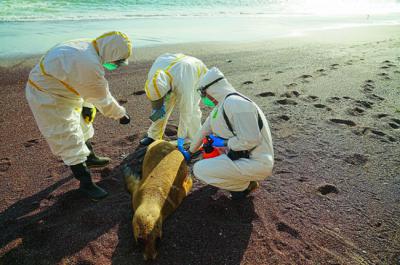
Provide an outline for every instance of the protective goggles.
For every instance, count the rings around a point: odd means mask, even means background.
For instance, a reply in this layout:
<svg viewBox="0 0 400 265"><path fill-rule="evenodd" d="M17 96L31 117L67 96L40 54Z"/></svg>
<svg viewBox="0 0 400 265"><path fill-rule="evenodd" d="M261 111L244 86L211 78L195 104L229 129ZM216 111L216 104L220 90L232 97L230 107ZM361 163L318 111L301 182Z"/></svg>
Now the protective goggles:
<svg viewBox="0 0 400 265"><path fill-rule="evenodd" d="M203 98L207 96L206 91L208 88L221 80L225 78L224 77L220 77L210 83L204 86L199 87L197 90L197 91L200 95Z"/></svg>

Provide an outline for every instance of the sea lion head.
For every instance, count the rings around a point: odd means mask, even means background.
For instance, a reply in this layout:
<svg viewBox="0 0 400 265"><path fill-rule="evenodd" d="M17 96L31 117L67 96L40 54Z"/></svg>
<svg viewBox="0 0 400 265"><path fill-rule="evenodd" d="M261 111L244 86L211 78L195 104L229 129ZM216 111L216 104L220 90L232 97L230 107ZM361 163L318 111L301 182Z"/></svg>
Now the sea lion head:
<svg viewBox="0 0 400 265"><path fill-rule="evenodd" d="M151 259L154 260L158 254L157 250L159 246L161 240L162 234L162 217L159 208L155 207L150 207L145 205L141 205L135 212L132 222L133 229L135 241L142 250L144 259L145 260Z"/></svg>

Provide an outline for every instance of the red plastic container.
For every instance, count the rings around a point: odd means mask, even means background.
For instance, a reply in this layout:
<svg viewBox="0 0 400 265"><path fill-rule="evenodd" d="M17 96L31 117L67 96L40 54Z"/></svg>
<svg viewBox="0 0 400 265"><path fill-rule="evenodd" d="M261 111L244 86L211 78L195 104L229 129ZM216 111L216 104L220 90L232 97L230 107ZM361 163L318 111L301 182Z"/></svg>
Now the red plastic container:
<svg viewBox="0 0 400 265"><path fill-rule="evenodd" d="M213 140L208 136L206 136L203 140L202 154L203 158L203 159L207 159L219 156L221 154L218 148L216 148L212 146Z"/></svg>

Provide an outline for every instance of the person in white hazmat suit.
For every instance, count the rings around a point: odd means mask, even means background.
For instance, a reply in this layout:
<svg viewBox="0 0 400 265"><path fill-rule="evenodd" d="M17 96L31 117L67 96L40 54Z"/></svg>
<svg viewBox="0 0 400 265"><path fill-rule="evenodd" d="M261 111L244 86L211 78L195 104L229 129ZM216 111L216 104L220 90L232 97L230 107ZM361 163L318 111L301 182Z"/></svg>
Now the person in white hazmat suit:
<svg viewBox="0 0 400 265"><path fill-rule="evenodd" d="M53 47L43 56L38 64L31 70L26 87L26 97L39 128L49 145L51 150L55 155L60 156L66 165L70 166L75 178L80 181L80 190L93 200L98 200L107 196L107 192L92 182L91 174L88 167L104 166L109 162L109 158L98 157L94 152L89 140L94 134L92 123L97 109L105 116L114 119L119 120L121 124L128 124L130 119L124 107L120 106L110 92L104 69L115 70L119 65L126 64L128 59L132 52L131 40L123 32L113 31L104 34L93 40L75 40L64 42Z"/></svg>
<svg viewBox="0 0 400 265"><path fill-rule="evenodd" d="M210 136L213 141L213 146L225 152L216 157L201 160L195 163L193 169L194 176L208 184L231 192L233 200L243 198L259 186L259 182L272 174L274 159L272 140L268 123L261 109L249 99L236 91L217 68L212 67L200 81L199 92L205 105L215 107L192 142L188 154L191 155L199 149L205 136Z"/></svg>
<svg viewBox="0 0 400 265"><path fill-rule="evenodd" d="M203 62L196 58L182 54L173 54L167 53L157 57L148 74L148 78L145 85L145 92L152 105L152 113L150 117L152 123L145 137L139 142L143 145L148 145L157 139L162 139L169 118L175 105L178 105L179 111L178 140L178 148L182 151L185 140L191 140L200 128L201 124L200 96L196 91L200 78L206 73L207 68Z"/></svg>

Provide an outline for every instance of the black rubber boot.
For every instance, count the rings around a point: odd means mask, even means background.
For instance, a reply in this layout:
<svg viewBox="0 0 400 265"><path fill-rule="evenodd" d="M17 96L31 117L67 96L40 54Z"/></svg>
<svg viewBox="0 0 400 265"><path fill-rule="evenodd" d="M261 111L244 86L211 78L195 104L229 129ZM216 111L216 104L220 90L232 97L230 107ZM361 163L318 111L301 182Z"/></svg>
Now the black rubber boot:
<svg viewBox="0 0 400 265"><path fill-rule="evenodd" d="M98 186L94 183L92 181L91 175L89 170L85 163L81 163L76 165L70 166L70 167L74 175L74 177L80 181L80 186L79 190L82 192L93 201L97 201L102 199L108 195L108 193L100 187Z"/></svg>
<svg viewBox="0 0 400 265"><path fill-rule="evenodd" d="M153 142L155 141L155 140L151 138L146 136L145 138L144 136L144 138L140 140L140 144L144 146L148 146L149 145Z"/></svg>
<svg viewBox="0 0 400 265"><path fill-rule="evenodd" d="M109 164L111 160L110 158L106 157L98 157L94 152L93 147L90 141L88 140L86 143L86 145L90 151L90 153L86 161L86 166L90 168L103 167Z"/></svg>
<svg viewBox="0 0 400 265"><path fill-rule="evenodd" d="M260 186L258 182L256 181L251 181L248 187L243 191L230 191L232 200L240 200L246 198L249 194L255 190Z"/></svg>

